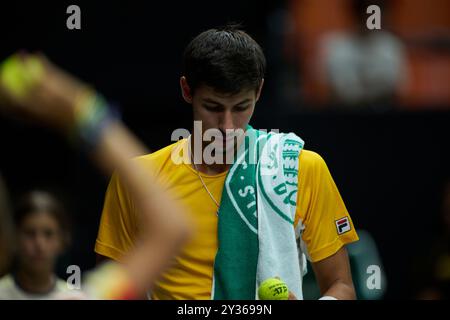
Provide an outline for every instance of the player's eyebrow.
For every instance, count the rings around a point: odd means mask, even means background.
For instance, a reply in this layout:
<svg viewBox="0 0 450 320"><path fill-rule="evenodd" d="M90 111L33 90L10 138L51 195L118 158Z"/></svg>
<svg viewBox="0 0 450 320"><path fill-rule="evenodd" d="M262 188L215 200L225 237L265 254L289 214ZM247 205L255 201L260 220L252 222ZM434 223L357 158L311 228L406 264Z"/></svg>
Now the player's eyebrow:
<svg viewBox="0 0 450 320"><path fill-rule="evenodd" d="M243 100L236 104L234 105L236 106L244 104L251 102L251 99L249 98L247 98Z"/></svg>
<svg viewBox="0 0 450 320"><path fill-rule="evenodd" d="M203 102L205 102L218 105L222 106L223 105L219 102L209 98L205 98L204 97Z"/></svg>

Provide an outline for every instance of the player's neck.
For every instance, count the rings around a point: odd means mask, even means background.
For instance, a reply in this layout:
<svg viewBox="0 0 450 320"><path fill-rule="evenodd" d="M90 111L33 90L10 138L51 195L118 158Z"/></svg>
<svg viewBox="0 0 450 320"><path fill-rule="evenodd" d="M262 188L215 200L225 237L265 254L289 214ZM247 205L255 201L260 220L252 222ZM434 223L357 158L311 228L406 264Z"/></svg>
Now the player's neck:
<svg viewBox="0 0 450 320"><path fill-rule="evenodd" d="M195 147L195 143L192 143L192 138L189 146L189 150L191 159L191 162L195 161L195 165L192 163L192 167L202 173L209 175L216 175L228 171L232 164L227 164L225 160L226 156L224 154L222 163L213 163L209 164L205 162L203 156L206 145L202 144L198 152ZM199 156L195 157L197 151L198 154L199 152Z"/></svg>
<svg viewBox="0 0 450 320"><path fill-rule="evenodd" d="M198 171L208 175L215 175L228 171L230 167L230 165L224 164L206 164L202 163L204 164L197 164L196 166Z"/></svg>

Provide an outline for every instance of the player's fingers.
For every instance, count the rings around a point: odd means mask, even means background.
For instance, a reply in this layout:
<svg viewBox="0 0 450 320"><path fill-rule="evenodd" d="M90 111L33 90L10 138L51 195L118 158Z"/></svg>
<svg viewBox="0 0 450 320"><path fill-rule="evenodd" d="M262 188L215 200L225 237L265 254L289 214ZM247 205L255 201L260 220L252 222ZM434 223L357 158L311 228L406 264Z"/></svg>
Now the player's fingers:
<svg viewBox="0 0 450 320"><path fill-rule="evenodd" d="M290 291L289 292L288 300L298 300L296 296Z"/></svg>

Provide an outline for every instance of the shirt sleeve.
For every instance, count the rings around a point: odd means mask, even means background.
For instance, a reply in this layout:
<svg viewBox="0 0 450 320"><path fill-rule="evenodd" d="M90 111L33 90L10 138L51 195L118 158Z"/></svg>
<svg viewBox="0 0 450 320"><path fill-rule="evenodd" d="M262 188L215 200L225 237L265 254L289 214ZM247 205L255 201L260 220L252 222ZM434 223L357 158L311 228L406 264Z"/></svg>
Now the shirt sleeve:
<svg viewBox="0 0 450 320"><path fill-rule="evenodd" d="M137 231L136 216L133 204L127 191L122 184L118 175L114 173L109 183L106 194L100 224L99 230L95 246L95 252L102 255L120 262L122 258L133 246Z"/></svg>
<svg viewBox="0 0 450 320"><path fill-rule="evenodd" d="M299 176L297 202L297 207L295 224L302 223L304 228L301 234L301 240L306 248L306 255L311 262L317 262L335 254L340 248L346 244L359 240L358 236L353 225L353 223L325 162L319 154L307 150L303 150L300 155L299 162Z"/></svg>

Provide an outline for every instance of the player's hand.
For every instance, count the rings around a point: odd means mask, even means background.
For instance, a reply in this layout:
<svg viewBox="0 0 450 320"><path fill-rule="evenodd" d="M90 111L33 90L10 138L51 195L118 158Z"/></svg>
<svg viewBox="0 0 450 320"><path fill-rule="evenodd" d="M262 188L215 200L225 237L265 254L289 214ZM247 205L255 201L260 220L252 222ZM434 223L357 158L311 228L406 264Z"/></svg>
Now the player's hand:
<svg viewBox="0 0 450 320"><path fill-rule="evenodd" d="M289 292L288 300L298 300L296 296L290 291Z"/></svg>
<svg viewBox="0 0 450 320"><path fill-rule="evenodd" d="M74 111L77 98L86 89L85 85L58 68L49 61L42 55L36 55L21 53L11 57L2 63L0 67L0 109L9 113L17 114L25 118L31 118L36 121L40 121L57 128L65 130L73 126L74 120Z"/></svg>

